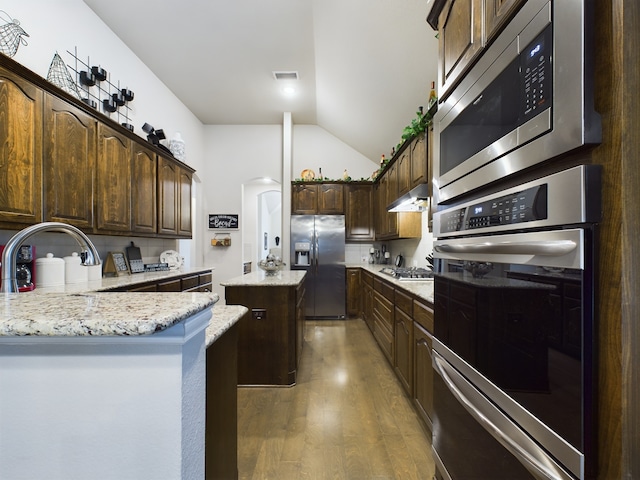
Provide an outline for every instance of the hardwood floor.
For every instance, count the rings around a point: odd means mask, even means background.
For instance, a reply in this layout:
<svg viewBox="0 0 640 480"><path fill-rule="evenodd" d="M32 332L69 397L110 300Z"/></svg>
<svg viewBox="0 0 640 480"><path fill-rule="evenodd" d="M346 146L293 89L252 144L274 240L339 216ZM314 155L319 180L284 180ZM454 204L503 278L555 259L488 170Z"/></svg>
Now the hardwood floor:
<svg viewBox="0 0 640 480"><path fill-rule="evenodd" d="M431 454L430 438L399 383L364 322L357 319L340 321L307 321L304 345L297 386L289 388L238 388L238 452L239 478L259 480L318 479L403 479L433 479L434 465Z"/></svg>

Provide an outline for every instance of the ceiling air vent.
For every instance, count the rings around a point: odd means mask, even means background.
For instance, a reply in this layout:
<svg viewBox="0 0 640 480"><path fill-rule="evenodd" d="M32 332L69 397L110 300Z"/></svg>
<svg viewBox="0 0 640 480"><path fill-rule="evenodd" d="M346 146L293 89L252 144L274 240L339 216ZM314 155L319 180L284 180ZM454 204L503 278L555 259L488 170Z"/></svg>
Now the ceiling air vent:
<svg viewBox="0 0 640 480"><path fill-rule="evenodd" d="M273 74L275 79L278 80L298 80L298 72L296 71L274 71Z"/></svg>

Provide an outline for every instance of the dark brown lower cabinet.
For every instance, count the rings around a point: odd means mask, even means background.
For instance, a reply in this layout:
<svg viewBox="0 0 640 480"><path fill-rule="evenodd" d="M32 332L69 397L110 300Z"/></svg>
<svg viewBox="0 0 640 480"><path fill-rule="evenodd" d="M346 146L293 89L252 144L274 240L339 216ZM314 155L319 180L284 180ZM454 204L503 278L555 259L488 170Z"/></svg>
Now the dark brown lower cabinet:
<svg viewBox="0 0 640 480"><path fill-rule="evenodd" d="M414 322L413 329L414 376L414 385L413 400L414 406L419 415L430 430L432 426L433 392L433 385L434 373L432 365L432 355L431 357L432 344L431 335L419 324Z"/></svg>
<svg viewBox="0 0 640 480"><path fill-rule="evenodd" d="M304 310L304 285L302 281L298 286L275 285L271 286L225 286L225 297L227 305L243 305L249 308L250 314L239 321L238 360L238 385L279 385L290 386L296 383L298 361L302 345L304 322L302 314Z"/></svg>
<svg viewBox="0 0 640 480"><path fill-rule="evenodd" d="M373 275L365 271L361 271L361 275L362 307L362 315L363 319L371 331L373 332L374 327L373 304Z"/></svg>
<svg viewBox="0 0 640 480"><path fill-rule="evenodd" d="M349 318L354 318L359 316L361 312L361 298L360 294L361 290L360 285L361 278L360 277L360 268L347 268L346 271L346 311Z"/></svg>
<svg viewBox="0 0 640 480"><path fill-rule="evenodd" d="M203 270L203 271L180 275L160 280L150 281L137 283L108 290L112 292L205 292L212 292L212 275L211 270Z"/></svg>
<svg viewBox="0 0 640 480"><path fill-rule="evenodd" d="M383 353L392 366L394 362L394 307L392 301L387 298L381 291L374 289L373 296L373 309L374 325L373 334ZM379 285L374 279L374 283ZM393 290L390 291L393 295Z"/></svg>
<svg viewBox="0 0 640 480"><path fill-rule="evenodd" d="M238 478L237 450L237 360L238 323L236 323L206 349L206 411L205 434L205 480L230 480Z"/></svg>
<svg viewBox="0 0 640 480"><path fill-rule="evenodd" d="M397 377L409 396L413 395L413 368L414 364L413 351L413 322L412 318L396 306L395 310L394 363L394 368Z"/></svg>
<svg viewBox="0 0 640 480"><path fill-rule="evenodd" d="M432 335L434 328L434 310L417 299L413 299L413 338L414 378L413 402L416 410L421 418L429 429L432 430L433 396L433 388L434 372L432 364Z"/></svg>

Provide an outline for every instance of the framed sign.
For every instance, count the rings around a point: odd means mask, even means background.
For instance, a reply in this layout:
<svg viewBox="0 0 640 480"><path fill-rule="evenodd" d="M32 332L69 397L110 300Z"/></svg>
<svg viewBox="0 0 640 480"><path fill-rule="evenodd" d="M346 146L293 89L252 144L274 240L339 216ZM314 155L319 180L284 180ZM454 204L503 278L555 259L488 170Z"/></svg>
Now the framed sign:
<svg viewBox="0 0 640 480"><path fill-rule="evenodd" d="M239 214L209 214L209 229L217 229L221 230L234 229L239 229Z"/></svg>
<svg viewBox="0 0 640 480"><path fill-rule="evenodd" d="M109 252L105 261L103 268L103 274L108 277L115 276L125 275L130 274L130 271L128 263L124 253L122 252Z"/></svg>

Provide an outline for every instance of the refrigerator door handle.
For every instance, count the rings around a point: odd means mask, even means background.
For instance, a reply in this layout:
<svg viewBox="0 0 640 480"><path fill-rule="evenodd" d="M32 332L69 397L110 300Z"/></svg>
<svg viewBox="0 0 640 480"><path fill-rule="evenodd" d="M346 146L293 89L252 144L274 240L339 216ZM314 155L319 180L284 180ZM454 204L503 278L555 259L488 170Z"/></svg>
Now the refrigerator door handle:
<svg viewBox="0 0 640 480"><path fill-rule="evenodd" d="M319 255L319 248L318 233L316 229L314 232L315 246L314 245L315 252L315 256L314 254L315 260L315 271L316 275L318 273Z"/></svg>

